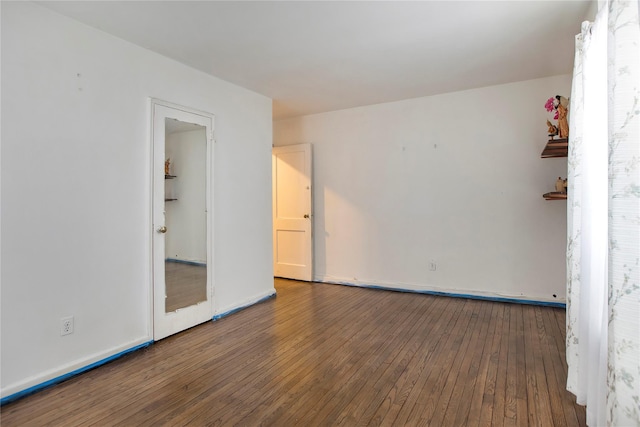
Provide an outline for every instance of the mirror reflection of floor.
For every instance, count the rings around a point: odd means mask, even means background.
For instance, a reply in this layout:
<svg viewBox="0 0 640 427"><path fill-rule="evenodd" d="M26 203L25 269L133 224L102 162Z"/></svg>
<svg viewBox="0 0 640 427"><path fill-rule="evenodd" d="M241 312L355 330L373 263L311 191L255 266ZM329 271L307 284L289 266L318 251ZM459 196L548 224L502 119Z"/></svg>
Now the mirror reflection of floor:
<svg viewBox="0 0 640 427"><path fill-rule="evenodd" d="M165 277L166 289L165 312L170 312L196 304L207 300L206 287L206 265L194 265L176 262L165 262Z"/></svg>

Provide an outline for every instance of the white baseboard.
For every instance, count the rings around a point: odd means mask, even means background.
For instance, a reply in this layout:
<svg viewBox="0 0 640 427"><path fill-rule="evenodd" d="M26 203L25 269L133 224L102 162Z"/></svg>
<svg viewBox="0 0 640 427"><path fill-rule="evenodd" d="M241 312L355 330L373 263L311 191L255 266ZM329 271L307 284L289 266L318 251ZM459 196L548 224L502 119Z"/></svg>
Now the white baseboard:
<svg viewBox="0 0 640 427"><path fill-rule="evenodd" d="M431 286L422 284L395 282L363 281L359 280L326 275L316 275L313 281L324 283L370 288L375 288L405 292L409 292L471 298L509 302L519 302L525 304L530 304L545 305L563 307L566 302L564 298L557 298L551 299L543 297L537 296L502 294L498 293L465 289L454 289Z"/></svg>

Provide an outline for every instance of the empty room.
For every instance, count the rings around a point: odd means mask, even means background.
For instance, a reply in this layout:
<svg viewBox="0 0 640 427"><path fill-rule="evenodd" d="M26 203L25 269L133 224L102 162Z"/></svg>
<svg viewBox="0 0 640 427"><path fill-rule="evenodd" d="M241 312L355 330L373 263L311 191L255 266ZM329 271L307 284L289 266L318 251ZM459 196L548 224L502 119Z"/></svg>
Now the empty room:
<svg viewBox="0 0 640 427"><path fill-rule="evenodd" d="M151 1L1 1L1 86L0 197L0 422L3 426L166 425L312 426L355 425L421 426L640 426L640 29L637 0L496 1Z"/></svg>

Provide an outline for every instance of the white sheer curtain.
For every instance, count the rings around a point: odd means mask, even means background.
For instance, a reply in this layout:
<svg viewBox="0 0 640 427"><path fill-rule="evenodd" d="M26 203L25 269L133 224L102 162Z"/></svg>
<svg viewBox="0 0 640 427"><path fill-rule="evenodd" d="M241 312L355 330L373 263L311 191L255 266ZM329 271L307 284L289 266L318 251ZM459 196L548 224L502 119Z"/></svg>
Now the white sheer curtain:
<svg viewBox="0 0 640 427"><path fill-rule="evenodd" d="M587 423L591 426L617 425L624 426L640 426L640 147L640 24L638 18L638 1L610 0L599 12L594 24L584 23L581 34L577 36L573 84L571 97L568 172L567 322L567 353L568 371L567 388L576 395L578 403L587 405Z"/></svg>
<svg viewBox="0 0 640 427"><path fill-rule="evenodd" d="M606 397L606 360L607 334L606 324L607 204L607 108L606 14L601 13L593 25L585 24L577 40L574 79L571 97L570 130L570 150L568 164L568 221L569 227L568 250L568 265L567 346L567 360L570 367L567 388L576 395L578 403L587 405L589 425L603 425L604 408L596 402L604 402Z"/></svg>

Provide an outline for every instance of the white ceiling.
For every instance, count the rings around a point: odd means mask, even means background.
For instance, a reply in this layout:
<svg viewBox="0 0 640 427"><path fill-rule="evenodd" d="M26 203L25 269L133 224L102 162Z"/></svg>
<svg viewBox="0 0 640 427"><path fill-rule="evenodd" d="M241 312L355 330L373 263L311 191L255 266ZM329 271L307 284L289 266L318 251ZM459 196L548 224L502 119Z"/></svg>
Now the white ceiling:
<svg viewBox="0 0 640 427"><path fill-rule="evenodd" d="M200 70L267 96L274 100L274 119L334 110L543 77L572 72L574 37L580 30L580 22L588 18L593 6L591 1L488 1L469 1L183 1L112 1L40 2L46 7Z"/></svg>

